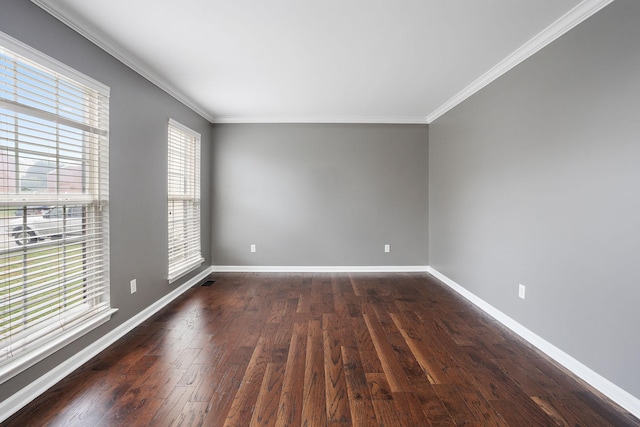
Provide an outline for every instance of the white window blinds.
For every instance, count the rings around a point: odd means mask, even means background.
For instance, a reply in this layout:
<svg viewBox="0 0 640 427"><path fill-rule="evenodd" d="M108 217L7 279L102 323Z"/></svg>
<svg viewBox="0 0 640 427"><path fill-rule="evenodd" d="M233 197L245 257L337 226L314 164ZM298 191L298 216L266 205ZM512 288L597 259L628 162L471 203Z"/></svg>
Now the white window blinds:
<svg viewBox="0 0 640 427"><path fill-rule="evenodd" d="M92 80L0 33L0 383L109 319L112 312L109 301L108 170L108 105L109 89Z"/></svg>
<svg viewBox="0 0 640 427"><path fill-rule="evenodd" d="M170 119L168 127L168 280L171 282L202 264L203 258L201 254L200 197L200 135L175 121Z"/></svg>

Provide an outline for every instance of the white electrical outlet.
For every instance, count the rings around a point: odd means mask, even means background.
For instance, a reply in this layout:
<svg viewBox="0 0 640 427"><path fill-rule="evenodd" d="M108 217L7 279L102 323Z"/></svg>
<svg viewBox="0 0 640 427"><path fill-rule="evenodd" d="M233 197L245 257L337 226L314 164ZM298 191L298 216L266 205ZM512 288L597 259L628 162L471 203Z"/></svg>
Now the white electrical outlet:
<svg viewBox="0 0 640 427"><path fill-rule="evenodd" d="M525 286L523 284L519 284L519 288L518 295L521 299L525 299Z"/></svg>
<svg viewBox="0 0 640 427"><path fill-rule="evenodd" d="M389 253L390 251L390 246L389 244L385 244L384 247L384 251L385 253Z"/></svg>
<svg viewBox="0 0 640 427"><path fill-rule="evenodd" d="M134 279L130 281L130 288L131 294L133 294L137 292L137 281L138 280Z"/></svg>
<svg viewBox="0 0 640 427"><path fill-rule="evenodd" d="M255 244L251 244L250 247L250 251L251 253L255 253L256 251L256 246Z"/></svg>

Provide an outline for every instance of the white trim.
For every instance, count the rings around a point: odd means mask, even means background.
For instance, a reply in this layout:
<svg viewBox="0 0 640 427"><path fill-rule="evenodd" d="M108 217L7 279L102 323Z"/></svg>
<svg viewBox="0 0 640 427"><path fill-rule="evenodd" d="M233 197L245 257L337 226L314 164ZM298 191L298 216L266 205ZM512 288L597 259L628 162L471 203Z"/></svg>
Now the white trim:
<svg viewBox="0 0 640 427"><path fill-rule="evenodd" d="M89 22L66 6L55 0L30 0L35 4L117 59L126 65L207 120L211 122L215 119L207 111L158 74L149 66L137 58L126 49Z"/></svg>
<svg viewBox="0 0 640 427"><path fill-rule="evenodd" d="M183 266L177 270L172 272L172 274L168 276L167 281L171 284L192 271L201 266L204 261L204 257L200 257L200 258L189 263Z"/></svg>
<svg viewBox="0 0 640 427"><path fill-rule="evenodd" d="M446 276L429 266L426 271L485 312L547 355L631 413L640 418L640 400L626 391L600 375L566 353L514 320Z"/></svg>
<svg viewBox="0 0 640 427"><path fill-rule="evenodd" d="M615 0L584 0L564 15L497 64L427 116L427 122L431 123L444 114L528 58L602 9Z"/></svg>
<svg viewBox="0 0 640 427"><path fill-rule="evenodd" d="M169 117L168 121L168 125L176 128L189 135L198 139L199 141L201 138L201 134L188 127L177 121Z"/></svg>
<svg viewBox="0 0 640 427"><path fill-rule="evenodd" d="M85 363L132 330L213 272L213 268L209 267L139 313L65 361L0 403L0 424L30 402L63 379Z"/></svg>
<svg viewBox="0 0 640 427"><path fill-rule="evenodd" d="M108 97L110 96L110 88L98 81L51 57L20 41L0 31L0 46L5 48L27 59L36 63L40 66L48 69L65 77L90 88L102 95Z"/></svg>
<svg viewBox="0 0 640 427"><path fill-rule="evenodd" d="M3 383L34 365L65 346L96 328L109 321L114 313L119 309L111 308L107 308L106 310L76 325L54 339L46 342L23 355L14 358L9 362L0 367L0 383ZM59 327L55 321L53 323L55 327ZM77 310L80 311L92 311L90 310Z"/></svg>
<svg viewBox="0 0 640 427"><path fill-rule="evenodd" d="M324 124L421 124L428 124L427 117L423 116L383 116L379 117L359 116L250 116L246 117L218 117L211 123L218 124L256 124L263 123L292 124L296 123L303 124L309 123Z"/></svg>
<svg viewBox="0 0 640 427"><path fill-rule="evenodd" d="M351 272L428 272L428 266L232 266L226 265L224 266L212 266L214 272L268 272L279 273L310 272L328 273Z"/></svg>

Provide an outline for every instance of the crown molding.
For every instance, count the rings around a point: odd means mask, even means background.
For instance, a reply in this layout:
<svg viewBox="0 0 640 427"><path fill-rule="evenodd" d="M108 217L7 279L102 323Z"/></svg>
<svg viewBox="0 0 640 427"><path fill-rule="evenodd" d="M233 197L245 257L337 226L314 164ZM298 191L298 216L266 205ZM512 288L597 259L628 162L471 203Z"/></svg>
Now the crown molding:
<svg viewBox="0 0 640 427"><path fill-rule="evenodd" d="M248 116L246 117L219 117L214 119L211 123L218 124L251 124L272 123L277 124L312 123L325 124L329 123L334 124L428 124L426 116L383 116L379 117L357 116Z"/></svg>
<svg viewBox="0 0 640 427"><path fill-rule="evenodd" d="M584 0L549 26L489 70L427 116L356 117L342 116L276 116L216 117L195 102L158 74L147 64L137 58L124 47L116 42L102 31L73 11L56 0L30 0L35 4L92 42L210 122L219 124L248 123L298 123L407 124L429 124L555 40L615 0Z"/></svg>
<svg viewBox="0 0 640 427"><path fill-rule="evenodd" d="M584 21L615 0L584 0L572 9L489 70L427 116L427 123L431 123L444 114L504 74Z"/></svg>
<svg viewBox="0 0 640 427"><path fill-rule="evenodd" d="M214 122L214 117L197 103L191 99L162 77L155 72L150 66L137 58L125 48L88 21L67 7L55 0L30 0L35 4L72 29L108 53L176 99L210 122Z"/></svg>

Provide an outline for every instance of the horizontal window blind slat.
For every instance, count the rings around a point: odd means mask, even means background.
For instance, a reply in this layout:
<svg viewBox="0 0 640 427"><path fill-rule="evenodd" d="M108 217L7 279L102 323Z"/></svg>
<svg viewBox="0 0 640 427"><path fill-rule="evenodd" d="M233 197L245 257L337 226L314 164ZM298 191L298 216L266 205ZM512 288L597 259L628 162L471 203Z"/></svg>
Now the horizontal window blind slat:
<svg viewBox="0 0 640 427"><path fill-rule="evenodd" d="M92 280L92 285L97 285L101 281L96 278L105 272L103 268L97 266L94 268L88 268L84 267L73 273L63 275L65 283L61 288L60 283L60 275L51 275L43 279L44 281L40 283L28 285L29 289L25 291L25 285L15 286L0 298L1 304L9 306L22 301L26 298L35 298L40 295L51 294L57 292L66 292L71 288L82 283L86 284L90 277Z"/></svg>
<svg viewBox="0 0 640 427"><path fill-rule="evenodd" d="M4 108L13 112L27 114L31 116L54 122L59 124L86 131L97 135L106 136L108 132L107 130L96 127L54 114L39 108L0 98L0 108Z"/></svg>
<svg viewBox="0 0 640 427"><path fill-rule="evenodd" d="M11 320L5 329L6 331L11 330L11 334L15 336L22 331L36 326L44 322L48 319L60 316L61 311L71 309L71 308L87 301L91 297L87 293L81 294L76 293L65 298L53 298L49 300L43 300L35 301L24 309L28 314L25 316L22 311L17 311L16 319L17 317L20 323L17 325L12 325ZM97 290L93 290L91 294L95 295ZM10 312L9 317L12 317ZM6 332L1 330L0 332Z"/></svg>
<svg viewBox="0 0 640 427"><path fill-rule="evenodd" d="M49 335L55 334L56 330L64 330L71 327L76 323L88 320L90 318L110 309L109 305L102 303L93 305L85 303L73 307L66 311L64 316L57 316L46 319L33 326L24 328L18 333L16 333L12 342L0 342L0 358L4 352L17 352L26 350L31 346L38 342L50 339Z"/></svg>

